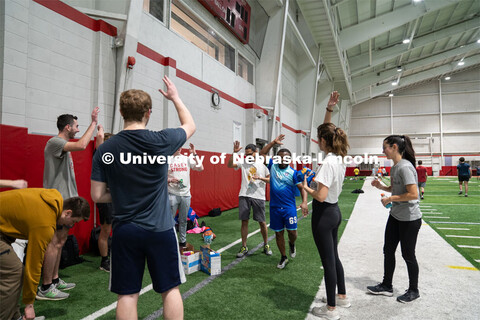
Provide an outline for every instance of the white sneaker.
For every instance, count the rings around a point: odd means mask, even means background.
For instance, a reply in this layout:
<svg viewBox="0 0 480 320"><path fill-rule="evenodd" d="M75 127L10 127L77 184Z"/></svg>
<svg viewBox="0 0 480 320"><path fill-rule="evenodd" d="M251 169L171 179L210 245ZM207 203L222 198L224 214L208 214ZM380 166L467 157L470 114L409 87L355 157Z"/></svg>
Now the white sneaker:
<svg viewBox="0 0 480 320"><path fill-rule="evenodd" d="M336 309L334 310L329 310L327 306L326 305L322 307L317 307L312 309L312 314L323 319L332 320L336 320L340 319L339 313Z"/></svg>
<svg viewBox="0 0 480 320"><path fill-rule="evenodd" d="M336 306L345 308L349 308L351 305L350 301L349 301L348 297L343 299L341 297L340 299L337 293L336 298ZM327 303L327 297L323 297L320 302Z"/></svg>
<svg viewBox="0 0 480 320"><path fill-rule="evenodd" d="M283 258L283 256L277 266L278 269L284 269L287 263L288 263L288 259L287 258Z"/></svg>

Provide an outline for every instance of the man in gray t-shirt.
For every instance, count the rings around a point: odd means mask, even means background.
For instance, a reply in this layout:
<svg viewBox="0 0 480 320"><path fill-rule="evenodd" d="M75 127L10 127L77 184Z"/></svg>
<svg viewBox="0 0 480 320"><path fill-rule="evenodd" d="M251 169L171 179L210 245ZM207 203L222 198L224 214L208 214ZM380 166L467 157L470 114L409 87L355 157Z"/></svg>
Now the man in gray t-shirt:
<svg viewBox="0 0 480 320"><path fill-rule="evenodd" d="M402 158L391 170L391 178L393 182L392 189L392 195L401 195L407 193L406 185L415 185L418 189L418 179L416 171L412 164L408 161ZM422 215L419 206L419 199L399 202L393 202L390 214L399 221L413 221L422 217Z"/></svg>
<svg viewBox="0 0 480 320"><path fill-rule="evenodd" d="M91 140L97 124L99 108L96 106L91 115L91 122L87 130L79 140L74 142L70 142L79 131L77 117L69 114L60 115L57 119L57 127L59 131L58 135L50 139L47 143L44 150L44 168L43 187L57 189L61 194L64 200L73 197L78 196L73 163L71 152L85 150ZM75 287L75 283L67 283L60 279L58 274L62 248L68 236L69 228L65 226L58 225L53 237L46 250L43 265L43 281L37 293L37 299L42 300L61 300L66 298L70 295L58 290L69 290Z"/></svg>

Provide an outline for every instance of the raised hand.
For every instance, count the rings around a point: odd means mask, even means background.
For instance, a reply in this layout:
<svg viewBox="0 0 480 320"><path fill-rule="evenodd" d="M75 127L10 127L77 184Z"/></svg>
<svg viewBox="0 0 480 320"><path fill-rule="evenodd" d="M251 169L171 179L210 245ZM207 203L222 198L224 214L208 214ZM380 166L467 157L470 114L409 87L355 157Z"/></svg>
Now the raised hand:
<svg viewBox="0 0 480 320"><path fill-rule="evenodd" d="M159 90L165 98L172 101L179 98L178 92L176 87L172 81L165 75L163 79L162 79L166 86L167 90L166 92L161 89L159 89Z"/></svg>
<svg viewBox="0 0 480 320"><path fill-rule="evenodd" d="M282 134L278 136L274 141L275 143L279 145L283 145L283 142L282 141L284 140L285 136L286 135Z"/></svg>
<svg viewBox="0 0 480 320"><path fill-rule="evenodd" d="M196 154L195 148L193 144L191 142L189 145L190 149L189 147L189 153L192 154Z"/></svg>
<svg viewBox="0 0 480 320"><path fill-rule="evenodd" d="M92 122L98 123L98 119L99 109L100 111L99 107L95 107L91 114L91 118Z"/></svg>
<svg viewBox="0 0 480 320"><path fill-rule="evenodd" d="M234 143L233 152L235 153L239 152L242 148L240 145L240 142L239 141L235 141Z"/></svg>
<svg viewBox="0 0 480 320"><path fill-rule="evenodd" d="M334 106L337 105L340 96L339 93L337 91L333 91L330 96L330 98L328 102L327 106L329 109L333 109Z"/></svg>

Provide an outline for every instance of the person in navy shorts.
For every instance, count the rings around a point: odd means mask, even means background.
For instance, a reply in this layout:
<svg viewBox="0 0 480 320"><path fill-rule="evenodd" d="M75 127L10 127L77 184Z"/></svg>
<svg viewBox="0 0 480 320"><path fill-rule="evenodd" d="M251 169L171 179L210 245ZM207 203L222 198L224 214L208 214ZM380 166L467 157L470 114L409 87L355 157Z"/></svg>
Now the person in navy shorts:
<svg viewBox="0 0 480 320"><path fill-rule="evenodd" d="M175 153L195 131L195 124L190 113L179 97L175 86L165 75L163 79L168 91L159 90L165 97L173 102L181 124L179 128L169 128L159 131L150 131L145 128L152 114L152 100L145 91L132 89L123 92L120 97L120 112L124 120L124 129L104 143L100 145L93 159L91 179L91 194L94 202L103 203L113 202L115 210L113 214L113 234L111 256L110 290L118 295L116 319L137 319L137 306L146 261L155 291L162 295L165 319L183 319L183 301L178 286L186 281L176 237L175 226L168 198L167 178L168 172L168 161L162 161Z"/></svg>

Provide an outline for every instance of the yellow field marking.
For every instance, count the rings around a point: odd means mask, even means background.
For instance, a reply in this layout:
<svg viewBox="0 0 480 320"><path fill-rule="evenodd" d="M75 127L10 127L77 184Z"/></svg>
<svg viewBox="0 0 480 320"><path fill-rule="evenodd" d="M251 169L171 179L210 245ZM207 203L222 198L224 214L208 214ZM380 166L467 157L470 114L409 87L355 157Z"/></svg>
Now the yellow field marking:
<svg viewBox="0 0 480 320"><path fill-rule="evenodd" d="M446 266L453 269L469 270L475 271L479 271L478 269L474 267L470 267L456 266Z"/></svg>

